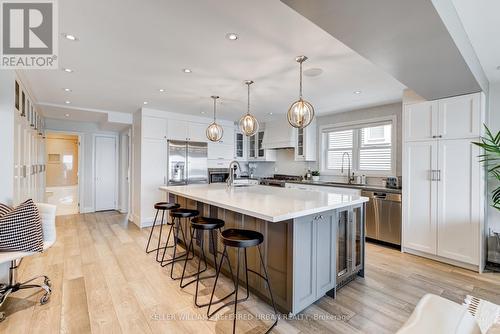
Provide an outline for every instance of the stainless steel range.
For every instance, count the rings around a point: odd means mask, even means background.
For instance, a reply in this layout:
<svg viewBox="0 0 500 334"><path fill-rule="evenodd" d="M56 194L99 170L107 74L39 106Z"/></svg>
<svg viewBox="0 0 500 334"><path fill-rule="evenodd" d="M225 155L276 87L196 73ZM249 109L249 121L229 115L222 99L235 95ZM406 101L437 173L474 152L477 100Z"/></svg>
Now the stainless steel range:
<svg viewBox="0 0 500 334"><path fill-rule="evenodd" d="M260 179L260 184L263 185L273 186L280 187L285 187L285 183L288 181L300 181L302 180L302 176L291 175L275 174L274 173L273 177L268 177Z"/></svg>

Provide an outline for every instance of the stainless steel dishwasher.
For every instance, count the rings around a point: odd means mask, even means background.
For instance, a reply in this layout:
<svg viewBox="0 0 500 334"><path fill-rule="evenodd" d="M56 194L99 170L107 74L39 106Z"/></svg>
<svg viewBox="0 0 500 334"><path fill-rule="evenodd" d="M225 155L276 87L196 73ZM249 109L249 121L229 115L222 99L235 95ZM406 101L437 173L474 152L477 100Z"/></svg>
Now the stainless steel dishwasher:
<svg viewBox="0 0 500 334"><path fill-rule="evenodd" d="M362 191L361 195L370 198L366 208L366 238L380 241L394 245L401 246L401 226L402 222L401 215L401 194L372 191Z"/></svg>

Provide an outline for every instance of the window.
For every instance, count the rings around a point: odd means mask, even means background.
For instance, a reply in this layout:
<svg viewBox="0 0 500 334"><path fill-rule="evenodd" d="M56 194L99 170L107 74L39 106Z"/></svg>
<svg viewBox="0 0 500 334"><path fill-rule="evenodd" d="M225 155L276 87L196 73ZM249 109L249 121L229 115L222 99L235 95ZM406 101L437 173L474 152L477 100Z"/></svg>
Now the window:
<svg viewBox="0 0 500 334"><path fill-rule="evenodd" d="M352 124L348 126L328 127L322 129L323 140L322 143L322 171L328 174L341 174L342 164L344 168L343 176L347 173L348 165L350 161L352 171L358 173L363 173L369 175L384 175L393 174L395 171L393 136L393 119L368 123Z"/></svg>

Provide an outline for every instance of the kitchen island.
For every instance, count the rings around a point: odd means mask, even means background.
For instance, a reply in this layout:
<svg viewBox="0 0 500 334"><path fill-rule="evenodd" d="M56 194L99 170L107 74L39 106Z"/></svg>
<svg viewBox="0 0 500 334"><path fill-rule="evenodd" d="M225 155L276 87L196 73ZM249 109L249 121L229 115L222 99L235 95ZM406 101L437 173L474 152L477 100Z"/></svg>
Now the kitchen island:
<svg viewBox="0 0 500 334"><path fill-rule="evenodd" d="M225 221L225 228L241 228L259 231L264 235L264 242L261 246L276 302L281 311L292 314L296 314L326 294L334 297L336 289L358 276L364 274L364 203L369 200L361 196L256 185L237 187L228 187L224 184L203 184L201 185L171 186L159 187L165 193L168 201L179 203L182 207L200 210L200 215L219 218ZM264 281L250 276L249 281L252 291L267 300ZM257 249L248 249L249 267L260 273L264 270L260 268ZM213 253L211 240L207 240L205 251ZM234 250L229 249L232 266L236 263ZM218 242L217 247L220 252L223 246Z"/></svg>

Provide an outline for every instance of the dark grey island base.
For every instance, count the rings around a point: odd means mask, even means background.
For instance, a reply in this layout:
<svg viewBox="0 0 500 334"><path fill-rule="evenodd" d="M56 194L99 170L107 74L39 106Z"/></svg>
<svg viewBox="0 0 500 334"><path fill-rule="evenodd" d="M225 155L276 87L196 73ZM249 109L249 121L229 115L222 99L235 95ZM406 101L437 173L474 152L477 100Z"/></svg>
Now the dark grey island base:
<svg viewBox="0 0 500 334"><path fill-rule="evenodd" d="M364 203L357 204L315 214L277 222L271 222L177 195L168 193L169 201L180 203L181 207L200 210L200 215L219 218L225 221L225 228L241 228L259 231L264 235L264 242L261 246L266 267L271 281L271 285L276 303L281 312L293 315L298 313L325 295L335 297L336 291L359 275L364 276L364 254L365 250L364 237ZM255 275L249 274L249 283L251 291L270 304L264 281ZM260 268L258 250L254 247L248 249L248 267L262 274L264 268ZM213 246L208 234L204 234L207 259L212 265ZM236 253L234 249L228 248L231 264L235 273ZM222 271L226 276L230 276L226 262ZM222 253L223 245L217 240L218 251ZM189 231L187 223L183 221L185 231Z"/></svg>

